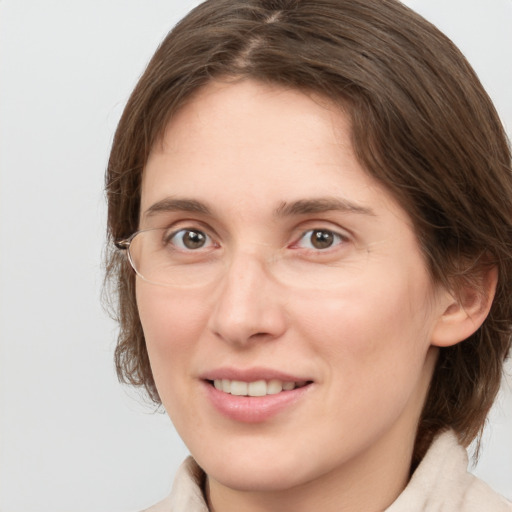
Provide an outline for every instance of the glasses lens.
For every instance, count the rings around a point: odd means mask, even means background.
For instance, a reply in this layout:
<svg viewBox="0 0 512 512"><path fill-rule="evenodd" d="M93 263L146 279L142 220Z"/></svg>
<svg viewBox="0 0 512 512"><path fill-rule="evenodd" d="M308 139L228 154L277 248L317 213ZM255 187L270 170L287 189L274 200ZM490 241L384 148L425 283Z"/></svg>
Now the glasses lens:
<svg viewBox="0 0 512 512"><path fill-rule="evenodd" d="M230 258L216 247L205 247L194 238L190 238L187 243L188 247L178 248L173 242L174 233L166 229L153 229L140 232L132 239L129 250L130 261L137 274L144 280L158 285L180 287L196 287L206 285L217 281L231 270ZM304 258L284 249L273 252L262 251L259 269L262 277L266 277L290 288L305 289L338 290L350 284L353 279L359 279L365 268L367 251L362 248L355 248L347 254L336 258L327 258L322 255L309 258ZM237 256L247 261L257 259L256 251L249 251L248 254ZM251 272L259 267L251 263L245 269L243 261L242 262L242 272Z"/></svg>
<svg viewBox="0 0 512 512"><path fill-rule="evenodd" d="M211 252L200 247L196 249L179 249L171 243L173 233L166 228L148 230L137 233L130 243L129 252L130 261L137 274L143 279L151 283L167 286L198 286L212 281L219 273L219 267L224 264L217 258L212 257Z"/></svg>

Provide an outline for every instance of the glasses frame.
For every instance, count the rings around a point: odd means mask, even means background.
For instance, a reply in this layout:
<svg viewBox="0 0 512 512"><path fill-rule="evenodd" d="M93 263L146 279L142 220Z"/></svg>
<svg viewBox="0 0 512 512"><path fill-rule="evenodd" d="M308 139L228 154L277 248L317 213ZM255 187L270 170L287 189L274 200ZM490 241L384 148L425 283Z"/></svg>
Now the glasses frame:
<svg viewBox="0 0 512 512"><path fill-rule="evenodd" d="M158 228L150 228L139 230L135 232L127 238L119 240L114 241L114 245L118 250L126 253L128 261L135 274L139 277L144 281L153 285L165 287L174 287L175 285L170 284L162 282L153 281L144 276L137 268L132 258L132 255L130 251L131 245L135 237L140 234L145 232L158 231L166 230L166 227L160 227Z"/></svg>
<svg viewBox="0 0 512 512"><path fill-rule="evenodd" d="M149 231L153 231L163 229L161 228L148 228L150 229L139 230L135 232L127 238L120 240L114 242L115 247L119 250L124 252L127 254L127 258L135 274L145 281L149 283L162 286L166 286L165 284L159 283L149 280L140 273L137 269L135 265L130 251L130 247L133 240L138 234Z"/></svg>

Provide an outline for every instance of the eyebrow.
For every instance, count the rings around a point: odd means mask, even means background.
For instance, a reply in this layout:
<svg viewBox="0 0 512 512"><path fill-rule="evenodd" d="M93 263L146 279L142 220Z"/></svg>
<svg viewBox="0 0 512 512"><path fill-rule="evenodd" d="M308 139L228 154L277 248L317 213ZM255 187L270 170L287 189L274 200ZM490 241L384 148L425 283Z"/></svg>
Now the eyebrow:
<svg viewBox="0 0 512 512"><path fill-rule="evenodd" d="M275 217L283 217L337 211L375 216L374 211L370 208L352 202L346 199L330 197L322 198L303 199L291 202L283 202L275 209L273 213ZM155 203L146 210L143 214L144 217L150 217L160 213L181 211L184 212L199 213L205 215L212 215L210 208L205 204L195 199L181 198L165 198Z"/></svg>
<svg viewBox="0 0 512 512"><path fill-rule="evenodd" d="M375 212L370 208L365 206L359 205L343 198L328 197L326 198L317 198L300 200L288 203L283 201L273 214L278 217L320 213L332 211L337 211L375 216Z"/></svg>
<svg viewBox="0 0 512 512"><path fill-rule="evenodd" d="M211 211L205 204L193 199L166 198L155 203L146 210L142 215L146 217L150 217L163 212L170 212L179 211L197 213L207 215L211 215Z"/></svg>

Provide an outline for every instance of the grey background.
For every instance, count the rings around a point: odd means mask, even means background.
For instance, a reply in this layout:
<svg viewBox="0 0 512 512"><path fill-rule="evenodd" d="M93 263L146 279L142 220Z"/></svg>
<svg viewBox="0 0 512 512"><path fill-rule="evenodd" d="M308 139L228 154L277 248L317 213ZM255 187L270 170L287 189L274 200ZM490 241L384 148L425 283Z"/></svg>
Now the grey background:
<svg viewBox="0 0 512 512"><path fill-rule="evenodd" d="M0 0L0 512L137 511L167 495L173 474L186 451L165 416L144 405L136 394L119 386L114 375L112 359L116 327L100 307L105 216L103 174L114 129L131 89L162 37L196 2L172 0L98 0L80 1ZM479 74L497 106L508 131L512 132L512 0L407 0L408 4L439 26L460 46ZM512 379L505 383L485 434L483 454L475 472L512 500Z"/></svg>

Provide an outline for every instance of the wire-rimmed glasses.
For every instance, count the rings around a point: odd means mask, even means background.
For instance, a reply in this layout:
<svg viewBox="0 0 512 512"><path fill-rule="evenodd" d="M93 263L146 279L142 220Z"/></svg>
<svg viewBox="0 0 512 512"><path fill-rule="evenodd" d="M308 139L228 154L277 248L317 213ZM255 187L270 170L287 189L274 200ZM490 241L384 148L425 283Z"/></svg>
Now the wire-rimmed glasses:
<svg viewBox="0 0 512 512"><path fill-rule="evenodd" d="M189 251L185 252L177 250L171 242L172 235L167 228L154 228L137 231L126 239L116 242L116 247L121 250L127 251L129 262L138 276L149 283L164 286L192 286L210 281L219 272L213 267L219 267L220 260L209 258L208 251Z"/></svg>
<svg viewBox="0 0 512 512"><path fill-rule="evenodd" d="M357 279L366 262L365 251L355 248L338 257L323 256L320 252L314 256L304 257L297 252L286 248L273 248L268 245L254 242L250 248L237 254L219 245L191 247L185 250L177 247L173 240L177 232L167 228L154 228L137 231L129 237L115 243L117 248L126 252L130 263L137 275L146 282L167 287L195 287L217 282L233 267L233 261L242 259L249 263L247 268L260 274L254 283L258 286L259 278L268 278L289 288L318 289L327 290L346 285L352 279ZM191 228L190 233L196 232Z"/></svg>

